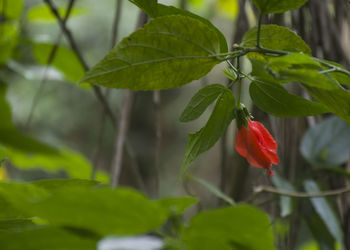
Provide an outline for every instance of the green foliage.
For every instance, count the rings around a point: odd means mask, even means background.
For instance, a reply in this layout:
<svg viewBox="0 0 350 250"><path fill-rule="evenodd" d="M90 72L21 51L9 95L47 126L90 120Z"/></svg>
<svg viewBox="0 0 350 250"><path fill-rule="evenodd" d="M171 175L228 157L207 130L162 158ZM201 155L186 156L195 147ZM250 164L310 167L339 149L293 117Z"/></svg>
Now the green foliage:
<svg viewBox="0 0 350 250"><path fill-rule="evenodd" d="M295 9L299 8L305 4L308 0L253 0L253 3L259 8L260 12L264 14L273 13L281 13L286 11Z"/></svg>
<svg viewBox="0 0 350 250"><path fill-rule="evenodd" d="M0 11L1 15L4 15L6 19L18 19L21 15L23 7L23 1L21 0L0 0Z"/></svg>
<svg viewBox="0 0 350 250"><path fill-rule="evenodd" d="M229 204L233 206L236 205L233 199L231 198L216 187L203 179L198 177L187 174L186 176L187 178L196 182L200 184L206 188L206 189L212 193L217 197L225 201Z"/></svg>
<svg viewBox="0 0 350 250"><path fill-rule="evenodd" d="M168 198L163 198L159 200L159 203L169 211L169 214L178 215L180 215L189 207L196 204L198 201L198 199L194 197L177 197L173 198L167 197Z"/></svg>
<svg viewBox="0 0 350 250"><path fill-rule="evenodd" d="M0 35L1 33L0 40L0 65L6 63L7 60L11 57L15 47L16 47L19 33L18 25L15 23L0 23Z"/></svg>
<svg viewBox="0 0 350 250"><path fill-rule="evenodd" d="M3 122L0 123L0 159L7 159L18 168L25 169L41 168L51 172L55 172L64 169L70 177L77 178L90 178L92 168L90 163L80 154L68 149L57 149L45 144L25 135L18 131L12 122L10 108L5 98L6 90L6 85L1 83L0 84L0 118ZM103 174L98 172L97 178L105 183L108 178Z"/></svg>
<svg viewBox="0 0 350 250"><path fill-rule="evenodd" d="M150 201L138 192L128 189L119 189L103 188L93 189L89 187L95 184L88 185L82 185L80 179L76 185L71 179L69 189L63 185L58 186L56 179L54 185L47 181L45 185L41 183L26 184L0 183L0 195L6 199L14 208L30 216L36 216L55 226L78 228L84 229L102 235L116 234L123 235L138 234L145 233L158 228L166 220L168 213L168 208L163 206L158 202Z"/></svg>
<svg viewBox="0 0 350 250"><path fill-rule="evenodd" d="M271 250L275 249L274 246L270 222L266 215L261 211L246 205L239 205L235 207L228 207L216 210L203 212L193 217L190 222L189 227L183 232L183 240L186 244L189 250L195 250L199 249L204 250L211 250L215 249L226 250L239 250L243 249L258 250Z"/></svg>
<svg viewBox="0 0 350 250"><path fill-rule="evenodd" d="M152 17L156 17L158 14L158 5L157 0L128 0L137 6L150 16Z"/></svg>
<svg viewBox="0 0 350 250"><path fill-rule="evenodd" d="M331 206L329 202L323 197L318 197L316 198L310 198L313 206L316 211L327 227L329 231L334 238L338 243L342 245L343 243L343 233L339 217ZM318 193L321 191L317 183L312 180L306 180L304 183L304 187L307 192L307 193L311 194L312 193Z"/></svg>
<svg viewBox="0 0 350 250"><path fill-rule="evenodd" d="M53 227L39 227L36 229L17 232L4 232L0 234L0 241L2 244L2 250L17 250L21 249L32 250L44 250L48 249L55 250L95 250L97 241L88 237L83 237L76 234L71 233L65 230Z"/></svg>
<svg viewBox="0 0 350 250"><path fill-rule="evenodd" d="M30 21L37 23L47 24L56 23L57 21L55 16L46 4L39 4L29 9L27 13L27 19ZM74 17L82 15L87 13L88 11L87 10L83 8L78 8L76 7L71 10L70 17ZM63 7L57 8L59 13L62 18L66 15L67 9Z"/></svg>
<svg viewBox="0 0 350 250"><path fill-rule="evenodd" d="M225 90L220 96L217 101L213 111L209 119L204 127L194 134L190 134L186 147L185 155L184 156L181 167L180 176L181 176L185 173L187 169L196 158L202 153L208 150L215 145L218 140L226 130L228 126L231 122L234 117L233 112L235 105L235 97L229 89L225 89Z"/></svg>
<svg viewBox="0 0 350 250"><path fill-rule="evenodd" d="M172 15L180 15L187 16L193 18L194 18L199 21L208 26L215 31L219 39L220 43L220 53L224 53L228 51L227 43L225 37L220 30L219 30L207 19L200 16L196 15L193 13L182 9L176 8L172 6L162 5L164 4L158 4L158 17Z"/></svg>
<svg viewBox="0 0 350 250"><path fill-rule="evenodd" d="M80 62L76 54L71 50L61 45L57 47L56 53L53 60L51 64L53 66L64 74L66 78L74 82L79 81L84 75L85 71ZM40 64L47 65L50 57L51 52L54 46L53 44L43 43L33 43L32 48L33 50L33 54L35 58Z"/></svg>
<svg viewBox="0 0 350 250"><path fill-rule="evenodd" d="M350 129L349 125L345 122L336 117L331 117L326 119L320 123L309 129L305 134L303 138L301 143L300 150L303 156L313 165L319 167L334 167L340 165L344 163L349 159L350 153Z"/></svg>
<svg viewBox="0 0 350 250"><path fill-rule="evenodd" d="M193 18L177 15L159 17L151 21L141 29L138 30L128 37L124 38L107 56L90 70L82 80L94 84L116 88L126 88L136 90L157 90L178 87L197 79L207 74L216 64L220 62L215 56L220 50L220 43L216 33L212 28Z"/></svg>
<svg viewBox="0 0 350 250"><path fill-rule="evenodd" d="M281 217L284 217L290 215L293 211L293 201L291 197L285 196L281 196L280 199L280 213ZM281 177L277 172L272 178L272 181L275 186L279 189L282 190L293 191L295 192L296 191L293 185L285 179Z"/></svg>
<svg viewBox="0 0 350 250"><path fill-rule="evenodd" d="M306 54L311 54L311 51L307 44L297 35L289 29L281 26L275 25L261 25L261 31L260 38L261 46L268 49L288 51L289 52L302 52ZM254 27L246 32L243 38L241 45L245 47L255 47L257 44L257 34L258 28Z"/></svg>
<svg viewBox="0 0 350 250"><path fill-rule="evenodd" d="M252 82L250 86L250 95L255 105L256 105L262 110L273 115L283 117L288 117L307 116L319 114L324 113L328 111L322 104L315 102L310 101L298 96L291 94L283 87L275 83L269 83L271 82L257 80Z"/></svg>
<svg viewBox="0 0 350 250"><path fill-rule="evenodd" d="M225 87L223 85L219 84L211 84L199 90L192 98L182 113L179 119L182 122L188 122L196 119L201 116L202 113L206 110L208 106L216 100L220 94L221 94L225 91Z"/></svg>

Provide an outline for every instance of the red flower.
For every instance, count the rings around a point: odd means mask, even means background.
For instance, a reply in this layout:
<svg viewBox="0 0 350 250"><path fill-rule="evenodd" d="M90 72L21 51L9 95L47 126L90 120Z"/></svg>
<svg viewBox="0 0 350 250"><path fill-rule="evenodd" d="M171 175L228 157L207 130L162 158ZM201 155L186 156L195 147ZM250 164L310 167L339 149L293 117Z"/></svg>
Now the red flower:
<svg viewBox="0 0 350 250"><path fill-rule="evenodd" d="M250 121L248 118L248 129L243 125L239 130L236 139L235 143L235 147L237 151L241 156L245 157L252 166L259 168L263 168L268 170L268 176L274 175L274 172L271 170L272 164L278 164L279 159L276 153L277 145L275 141L271 135L265 127L261 123L254 121Z"/></svg>

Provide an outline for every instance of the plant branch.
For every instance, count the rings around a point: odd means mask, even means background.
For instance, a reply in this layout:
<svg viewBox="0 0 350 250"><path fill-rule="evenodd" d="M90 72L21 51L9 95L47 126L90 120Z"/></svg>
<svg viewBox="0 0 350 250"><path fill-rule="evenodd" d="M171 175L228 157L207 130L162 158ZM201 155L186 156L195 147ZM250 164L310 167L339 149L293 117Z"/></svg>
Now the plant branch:
<svg viewBox="0 0 350 250"><path fill-rule="evenodd" d="M71 32L67 27L65 23L61 17L56 7L52 1L50 0L44 0L44 1L48 6L56 18L60 27L62 31L65 35L72 49L76 54L81 64L85 70L86 71L90 70L86 62L83 57L81 52L76 43ZM95 85L92 85L94 93L103 106L110 118L110 119L114 126L116 123L114 115L110 108L108 103L105 99L102 93L101 88Z"/></svg>
<svg viewBox="0 0 350 250"><path fill-rule="evenodd" d="M120 174L121 173L123 158L124 148L130 120L131 112L134 96L134 92L130 90L125 90L124 94L124 98L121 110L121 115L119 121L117 138L115 144L115 153L113 157L112 164L112 181L111 183L113 187L118 186ZM139 20L137 26L138 29L143 26L147 21L147 17L145 13L141 11L139 16Z"/></svg>
<svg viewBox="0 0 350 250"><path fill-rule="evenodd" d="M27 128L30 123L41 94L43 90L46 83L46 77L49 66L51 65L54 59L61 39L62 34L62 30L61 32L57 38L57 39L49 54L42 79L38 90L37 91L33 99L33 101L31 105L28 117L25 125ZM62 21L65 25L70 15L75 2L75 0L70 0L67 7L67 10L64 17Z"/></svg>
<svg viewBox="0 0 350 250"><path fill-rule="evenodd" d="M111 46L112 49L115 45L118 39L119 23L120 25L121 12L123 0L116 0L116 6L114 19L112 31Z"/></svg>
<svg viewBox="0 0 350 250"><path fill-rule="evenodd" d="M153 101L155 112L155 133L156 137L155 150L155 156L154 154L155 160L155 169L156 175L155 180L156 194L160 195L159 194L160 186L160 166L161 146L162 135L161 116L161 96L160 91L154 91L153 94Z"/></svg>
<svg viewBox="0 0 350 250"><path fill-rule="evenodd" d="M260 40L261 34L261 27L263 15L261 12L259 15L258 23L257 38L257 48L261 48Z"/></svg>
<svg viewBox="0 0 350 250"><path fill-rule="evenodd" d="M119 121L118 131L117 138L115 145L115 152L114 157L112 163L112 187L116 187L118 184L122 166L124 150L124 146L129 126L130 117L134 96L134 92L130 90L125 90L124 97L121 114Z"/></svg>
<svg viewBox="0 0 350 250"><path fill-rule="evenodd" d="M259 186L255 188L254 189L254 194L265 193L263 192L277 194L279 195L292 197L297 198L308 198L321 197L334 196L343 194L348 193L350 192L350 187L341 188L341 189L332 190L316 193L292 192L294 191L283 190L277 189L273 187L269 186Z"/></svg>

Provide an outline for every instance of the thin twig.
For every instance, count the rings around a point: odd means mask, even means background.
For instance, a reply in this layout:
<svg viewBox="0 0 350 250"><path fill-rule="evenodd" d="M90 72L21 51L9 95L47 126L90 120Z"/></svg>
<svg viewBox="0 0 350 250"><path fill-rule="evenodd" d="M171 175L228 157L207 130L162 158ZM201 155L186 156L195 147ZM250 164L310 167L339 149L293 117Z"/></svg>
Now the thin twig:
<svg viewBox="0 0 350 250"><path fill-rule="evenodd" d="M114 156L112 163L112 181L111 183L113 187L116 187L118 184L122 166L124 150L124 146L129 126L130 117L134 96L134 92L130 90L125 90L123 103L122 106L121 117L120 117L118 130L117 139L115 145L115 152Z"/></svg>
<svg viewBox="0 0 350 250"><path fill-rule="evenodd" d="M116 0L116 6L114 19L112 31L111 46L112 49L115 45L118 39L118 35L119 27L121 16L121 12L123 0Z"/></svg>
<svg viewBox="0 0 350 250"><path fill-rule="evenodd" d="M132 105L134 97L134 92L130 90L125 90L124 94L124 98L121 110L121 116L119 120L117 138L115 144L115 153L113 157L112 164L112 181L111 183L114 188L118 185L122 166L124 149L124 146L128 130ZM147 15L141 11L139 17L137 28L142 27L147 21Z"/></svg>
<svg viewBox="0 0 350 250"><path fill-rule="evenodd" d="M160 195L159 194L160 186L160 157L162 133L161 118L161 96L160 91L154 91L153 94L153 101L155 112L155 128L156 132L155 155L155 169L156 175L155 182L156 194Z"/></svg>
<svg viewBox="0 0 350 250"><path fill-rule="evenodd" d="M102 111L101 119L100 120L101 122L98 135L98 141L93 161L93 166L91 174L91 180L95 179L95 175L98 167L98 161L99 161L102 150L101 151L103 140L103 136L105 128L106 123L105 122L107 114L106 110L105 108L103 113ZM119 29L120 20L121 16L122 2L124 0L116 0L116 6L114 19L112 29L111 42L111 46L110 44L111 49L114 47L118 39ZM108 101L110 94L111 89L107 88L104 94L104 99Z"/></svg>
<svg viewBox="0 0 350 250"><path fill-rule="evenodd" d="M40 85L33 99L33 101L31 105L28 117L25 126L28 127L30 123L36 107L39 101L39 99L45 86L47 78L47 72L55 57L58 47L59 44L62 37L62 31L61 31L54 45L51 50L48 58ZM70 0L68 4L67 10L63 19L63 22L65 25L70 15L75 2L75 0Z"/></svg>
<svg viewBox="0 0 350 250"><path fill-rule="evenodd" d="M48 6L56 18L60 27L62 31L65 35L73 51L74 51L78 58L85 71L86 71L90 70L86 62L83 57L81 52L76 43L71 32L67 27L60 15L56 7L51 0L44 0L44 1ZM94 93L103 106L110 119L114 126L115 126L116 122L114 115L108 103L105 99L102 93L101 88L95 85L92 85Z"/></svg>
<svg viewBox="0 0 350 250"><path fill-rule="evenodd" d="M265 192L270 193L297 198L310 198L321 197L334 196L344 194L350 192L350 187L347 187L339 189L326 191L321 192L317 193L312 193L296 192L285 190L276 189L276 188L268 186L259 186L255 188L254 189L254 194L257 194Z"/></svg>

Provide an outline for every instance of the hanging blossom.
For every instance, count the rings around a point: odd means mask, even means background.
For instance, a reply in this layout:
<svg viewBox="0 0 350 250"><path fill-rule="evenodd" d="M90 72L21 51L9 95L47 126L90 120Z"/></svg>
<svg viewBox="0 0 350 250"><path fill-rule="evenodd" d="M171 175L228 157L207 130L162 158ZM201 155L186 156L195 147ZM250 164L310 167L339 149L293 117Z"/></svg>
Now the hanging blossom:
<svg viewBox="0 0 350 250"><path fill-rule="evenodd" d="M265 127L260 123L256 121L252 121L246 118L246 122L240 123L240 128L237 134L235 144L236 149L239 154L247 159L250 165L259 168L265 168L268 172L268 176L274 175L274 173L271 169L273 164L278 164L279 159L276 153L277 149L277 145L275 141L271 135Z"/></svg>

